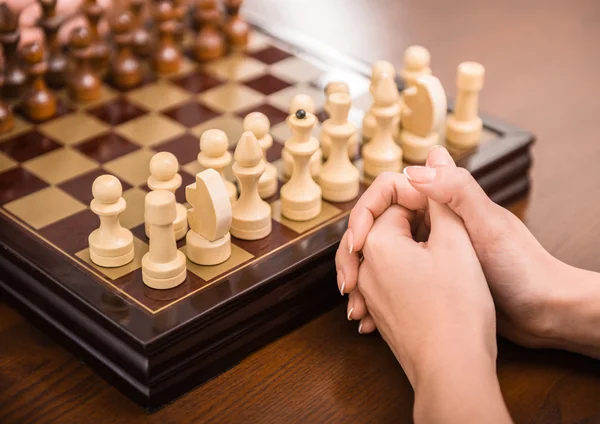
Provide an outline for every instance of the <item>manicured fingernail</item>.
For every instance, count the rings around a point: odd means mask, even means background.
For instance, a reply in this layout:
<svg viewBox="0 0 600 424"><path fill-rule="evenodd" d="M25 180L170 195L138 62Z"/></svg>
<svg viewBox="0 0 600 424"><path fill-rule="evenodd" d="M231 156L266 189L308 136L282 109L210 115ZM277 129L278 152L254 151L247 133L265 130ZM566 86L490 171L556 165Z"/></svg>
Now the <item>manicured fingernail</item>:
<svg viewBox="0 0 600 424"><path fill-rule="evenodd" d="M429 149L429 153L430 153L434 150L442 147L442 146L438 144L439 145L435 145L433 146Z"/></svg>
<svg viewBox="0 0 600 424"><path fill-rule="evenodd" d="M347 317L347 318L349 321L352 320L352 313L354 309L352 306L348 312Z"/></svg>
<svg viewBox="0 0 600 424"><path fill-rule="evenodd" d="M358 330L359 334L362 334L362 330L363 324L362 321L359 325Z"/></svg>
<svg viewBox="0 0 600 424"><path fill-rule="evenodd" d="M337 282L340 292L340 293L343 297L344 293L345 283L345 279L341 270L338 270L337 273Z"/></svg>
<svg viewBox="0 0 600 424"><path fill-rule="evenodd" d="M447 149L442 146L438 145L432 148L429 153L428 158L428 165L433 167L438 166L452 165L453 161L451 156Z"/></svg>
<svg viewBox="0 0 600 424"><path fill-rule="evenodd" d="M347 240L349 247L349 254L352 254L353 250L353 246L354 242L353 237L353 233L351 229L348 229L347 232Z"/></svg>
<svg viewBox="0 0 600 424"><path fill-rule="evenodd" d="M418 183L428 183L432 182L435 178L436 174L436 169L422 166L408 166L403 171L406 177L411 181Z"/></svg>

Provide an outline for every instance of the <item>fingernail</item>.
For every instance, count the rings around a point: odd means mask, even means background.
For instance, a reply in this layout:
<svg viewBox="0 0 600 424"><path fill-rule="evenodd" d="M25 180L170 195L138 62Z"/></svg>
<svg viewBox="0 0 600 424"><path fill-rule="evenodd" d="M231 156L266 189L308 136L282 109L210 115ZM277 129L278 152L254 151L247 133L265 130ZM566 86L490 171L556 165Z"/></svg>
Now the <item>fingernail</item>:
<svg viewBox="0 0 600 424"><path fill-rule="evenodd" d="M442 147L442 146L438 144L439 145L435 145L433 146L429 149L429 153L430 153L434 150Z"/></svg>
<svg viewBox="0 0 600 424"><path fill-rule="evenodd" d="M344 295L345 281L343 274L339 269L337 272L337 282L340 292L340 293L342 296Z"/></svg>
<svg viewBox="0 0 600 424"><path fill-rule="evenodd" d="M411 181L418 183L428 183L432 182L435 178L436 174L436 169L422 166L408 166L403 171L406 177Z"/></svg>
<svg viewBox="0 0 600 424"><path fill-rule="evenodd" d="M348 311L347 318L350 322L352 320L352 316L351 316L354 309L353 307Z"/></svg>
<svg viewBox="0 0 600 424"><path fill-rule="evenodd" d="M433 167L437 166L452 165L453 161L451 156L447 149L439 145L435 145L430 151L428 156L428 160L429 166L433 166Z"/></svg>
<svg viewBox="0 0 600 424"><path fill-rule="evenodd" d="M351 229L348 229L347 232L347 240L349 247L349 254L352 254L353 250L353 246L354 242L353 237L353 233Z"/></svg>
<svg viewBox="0 0 600 424"><path fill-rule="evenodd" d="M358 330L359 334L362 334L362 328L363 324L362 321L359 325Z"/></svg>

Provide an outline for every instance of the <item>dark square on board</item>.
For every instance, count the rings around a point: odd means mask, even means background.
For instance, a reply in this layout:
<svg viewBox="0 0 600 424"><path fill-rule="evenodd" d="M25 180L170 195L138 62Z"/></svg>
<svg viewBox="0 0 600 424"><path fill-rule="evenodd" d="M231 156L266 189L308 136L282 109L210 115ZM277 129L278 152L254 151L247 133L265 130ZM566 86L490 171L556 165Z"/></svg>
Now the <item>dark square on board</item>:
<svg viewBox="0 0 600 424"><path fill-rule="evenodd" d="M259 106L255 107L239 112L238 114L242 119L248 114L252 112L260 112L266 115L270 122L271 127L272 127L284 121L288 116L288 114L275 107L265 103Z"/></svg>
<svg viewBox="0 0 600 424"><path fill-rule="evenodd" d="M187 133L185 134L153 147L154 150L159 152L166 151L175 155L180 166L196 160L199 152L199 138Z"/></svg>
<svg viewBox="0 0 600 424"><path fill-rule="evenodd" d="M299 237L299 234L287 227L272 219L272 230L268 237L258 240L249 241L238 239L232 236L232 243L245 250L258 258L274 250Z"/></svg>
<svg viewBox="0 0 600 424"><path fill-rule="evenodd" d="M2 205L45 188L49 185L26 170L20 167L17 167L0 174L0 204Z"/></svg>
<svg viewBox="0 0 600 424"><path fill-rule="evenodd" d="M109 132L93 138L75 146L76 149L100 163L105 163L132 152L140 147L113 132Z"/></svg>
<svg viewBox="0 0 600 424"><path fill-rule="evenodd" d="M102 169L94 169L94 170L64 182L57 186L78 200L87 205L93 200L92 191L92 185L95 179L99 176L108 173ZM131 185L121 180L123 191L125 191L132 187Z"/></svg>
<svg viewBox="0 0 600 424"><path fill-rule="evenodd" d="M172 79L172 82L186 90L193 93L198 94L223 84L223 81L215 77L208 74L201 70L197 70L179 78Z"/></svg>
<svg viewBox="0 0 600 424"><path fill-rule="evenodd" d="M176 106L164 112L163 113L176 121L189 128L200 124L218 116L219 114L211 109L195 101L191 101L180 105Z"/></svg>
<svg viewBox="0 0 600 424"><path fill-rule="evenodd" d="M119 97L89 110L88 112L101 120L113 126L119 125L130 120L138 117L146 113L144 110L132 104L122 97Z"/></svg>
<svg viewBox="0 0 600 424"><path fill-rule="evenodd" d="M269 65L273 64L287 58L293 55L277 47L273 46L270 46L257 52L251 54L251 56Z"/></svg>
<svg viewBox="0 0 600 424"><path fill-rule="evenodd" d="M32 130L16 136L0 143L0 150L18 162L24 162L51 151L60 147L59 143L35 130Z"/></svg>
<svg viewBox="0 0 600 424"><path fill-rule="evenodd" d="M276 77L270 74L266 74L254 79L244 82L245 85L261 93L266 95L270 95L281 90L291 86L291 84Z"/></svg>
<svg viewBox="0 0 600 424"><path fill-rule="evenodd" d="M98 216L88 209L82 211L40 229L39 233L45 238L67 253L72 255L88 247L88 237L99 225L99 220Z"/></svg>

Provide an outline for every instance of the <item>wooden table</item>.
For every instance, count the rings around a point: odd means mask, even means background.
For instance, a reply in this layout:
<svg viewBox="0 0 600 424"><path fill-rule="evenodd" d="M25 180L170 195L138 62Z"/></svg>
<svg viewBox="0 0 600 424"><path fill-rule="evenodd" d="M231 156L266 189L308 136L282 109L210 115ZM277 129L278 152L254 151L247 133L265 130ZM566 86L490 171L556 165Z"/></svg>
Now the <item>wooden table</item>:
<svg viewBox="0 0 600 424"><path fill-rule="evenodd" d="M600 3L592 0L500 1L335 0L294 2L247 0L246 7L277 19L344 52L369 61L386 57L399 66L405 46L418 43L430 48L434 72L453 96L456 64L464 60L476 60L486 65L486 82L481 101L482 110L533 131L539 139L534 149L533 189L529 198L513 207L551 254L573 265L600 271L600 138L598 129L600 125ZM412 390L401 369L379 336L358 336L356 322L348 322L341 306L246 358L241 364L148 418L139 408L0 301L0 422L50 421L127 423L144 421L171 422L213 421L226 422L397 422L410 421L413 399ZM516 422L548 423L557 422L573 423L600 420L600 362L564 352L530 351L500 339L498 369L502 390L512 415Z"/></svg>

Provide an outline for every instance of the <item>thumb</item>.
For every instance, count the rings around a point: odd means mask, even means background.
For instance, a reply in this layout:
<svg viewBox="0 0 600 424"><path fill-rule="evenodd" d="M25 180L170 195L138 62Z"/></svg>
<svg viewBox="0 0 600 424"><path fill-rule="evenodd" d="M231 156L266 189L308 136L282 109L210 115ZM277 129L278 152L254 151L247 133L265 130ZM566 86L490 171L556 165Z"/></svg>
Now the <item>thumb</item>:
<svg viewBox="0 0 600 424"><path fill-rule="evenodd" d="M462 218L470 232L476 228L489 227L489 223L499 213L497 205L492 202L470 173L466 169L456 167L451 157L445 148L439 147L431 151L427 162L429 167L417 166L410 166L405 168L404 172L409 182L415 189L436 202L447 205L455 214Z"/></svg>
<svg viewBox="0 0 600 424"><path fill-rule="evenodd" d="M446 248L457 248L462 251L465 246L471 246L471 242L463 221L460 217L456 214L446 205L435 201L429 198L428 203L430 222L430 226L429 245L435 248L435 246L443 246Z"/></svg>

